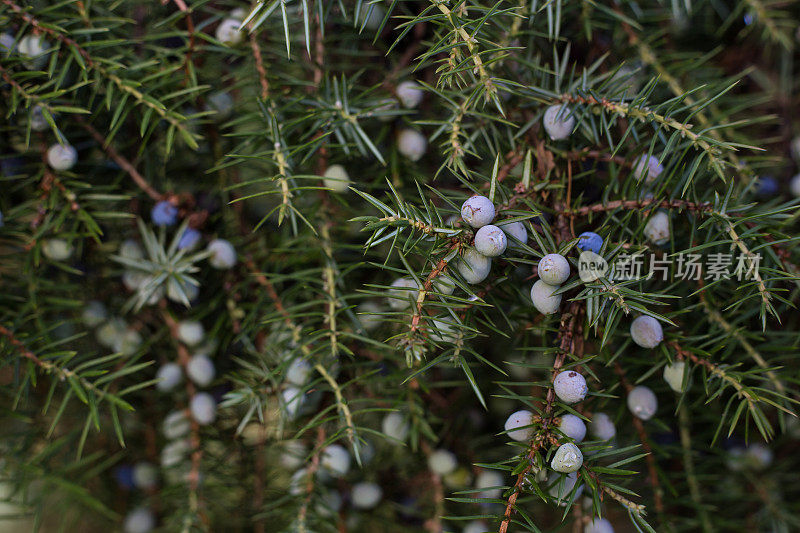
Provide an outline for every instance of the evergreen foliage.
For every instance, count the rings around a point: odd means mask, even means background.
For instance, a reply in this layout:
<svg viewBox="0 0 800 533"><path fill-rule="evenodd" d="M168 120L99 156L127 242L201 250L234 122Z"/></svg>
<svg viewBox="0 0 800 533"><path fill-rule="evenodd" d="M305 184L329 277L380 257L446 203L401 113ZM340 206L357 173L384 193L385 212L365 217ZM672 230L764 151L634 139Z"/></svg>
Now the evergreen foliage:
<svg viewBox="0 0 800 533"><path fill-rule="evenodd" d="M789 183L800 160L797 115L798 6L775 0L660 2L421 0L197 0L0 0L0 212L0 531L334 531L600 531L603 517L618 531L790 531L800 529L798 438L798 202ZM490 259L474 250L479 223L466 224L462 204L474 194L489 198L505 251ZM567 258L571 273L564 283L544 283L531 301L541 259L551 253ZM564 393L552 386L556 375L569 379L583 375L589 394L570 381ZM630 257L642 262L641 271L620 275ZM692 254L699 259L699 276L686 276ZM589 257L600 261L590 273L580 266ZM655 267L670 262L668 277Z"/></svg>

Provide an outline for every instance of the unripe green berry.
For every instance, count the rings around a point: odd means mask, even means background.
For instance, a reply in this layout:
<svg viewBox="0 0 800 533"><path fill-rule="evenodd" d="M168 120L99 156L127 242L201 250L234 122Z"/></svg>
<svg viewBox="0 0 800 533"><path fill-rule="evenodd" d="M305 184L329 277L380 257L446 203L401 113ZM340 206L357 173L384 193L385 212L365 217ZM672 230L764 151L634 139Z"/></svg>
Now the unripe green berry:
<svg viewBox="0 0 800 533"><path fill-rule="evenodd" d="M428 457L428 463L429 469L437 475L444 476L450 474L455 471L458 465L456 456L451 451L443 449L439 449L432 452Z"/></svg>
<svg viewBox="0 0 800 533"><path fill-rule="evenodd" d="M583 464L583 456L579 448L574 443L566 443L559 446L551 461L551 468L557 472L566 473L577 472Z"/></svg>
<svg viewBox="0 0 800 533"><path fill-rule="evenodd" d="M158 474L158 469L152 464L142 460L134 465L132 474L133 480L133 484L138 488L144 490L149 490L155 488L158 484L159 475Z"/></svg>
<svg viewBox="0 0 800 533"><path fill-rule="evenodd" d="M530 441L533 436L533 428L529 426L533 425L533 414L527 410L521 410L511 414L505 422L504 428L509 438L513 440L521 442Z"/></svg>
<svg viewBox="0 0 800 533"><path fill-rule="evenodd" d="M326 187L337 193L344 193L349 191L349 187L351 183L348 172L346 170L342 165L335 164L328 167L325 172L323 182L325 187Z"/></svg>
<svg viewBox="0 0 800 533"><path fill-rule="evenodd" d="M225 45L232 46L236 45L242 42L245 36L245 33L239 29L241 21L234 18L224 18L219 24L215 33L216 39Z"/></svg>
<svg viewBox="0 0 800 533"><path fill-rule="evenodd" d="M482 282L489 275L491 268L491 258L485 256L472 248L468 248L464 253L460 259L456 263L456 269L469 284L476 284Z"/></svg>
<svg viewBox="0 0 800 533"><path fill-rule="evenodd" d="M668 214L662 211L659 211L652 216L648 221L643 231L646 238L655 245L662 245L669 241L671 235L670 230L669 218Z"/></svg>
<svg viewBox="0 0 800 533"><path fill-rule="evenodd" d="M663 340L663 330L658 320L648 315L642 315L633 320L630 329L630 333L633 340L636 344L644 348L652 349L659 345Z"/></svg>
<svg viewBox="0 0 800 533"><path fill-rule="evenodd" d="M45 240L42 244L42 253L49 259L56 261L65 261L70 258L74 250L73 246L64 239L55 238Z"/></svg>
<svg viewBox="0 0 800 533"><path fill-rule="evenodd" d="M570 273L570 266L566 258L559 254L547 254L538 262L538 275L541 280L551 285L561 285L569 279Z"/></svg>
<svg viewBox="0 0 800 533"><path fill-rule="evenodd" d="M475 233L475 247L478 252L487 257L496 257L505 252L507 245L507 239L505 233L497 226L489 224L482 227Z"/></svg>
<svg viewBox="0 0 800 533"><path fill-rule="evenodd" d="M455 289L456 285L455 281L449 276L445 275L440 275L435 278L433 283L433 287L435 291L441 294L448 295L452 295Z"/></svg>
<svg viewBox="0 0 800 533"><path fill-rule="evenodd" d="M474 228L480 228L492 222L495 217L495 208L492 202L485 196L476 195L469 198L462 204L461 211L461 217L467 224Z"/></svg>
<svg viewBox="0 0 800 533"><path fill-rule="evenodd" d="M548 284L540 279L533 284L530 294L533 304L538 311L544 314L552 314L557 312L562 300L562 294L553 294L561 287Z"/></svg>
<svg viewBox="0 0 800 533"><path fill-rule="evenodd" d="M554 381L554 389L556 394L561 401L568 404L572 404L582 401L588 392L588 389L585 378L577 372L570 370L559 372Z"/></svg>
<svg viewBox="0 0 800 533"><path fill-rule="evenodd" d="M313 368L310 363L303 359L294 359L290 364L285 373L285 378L288 383L295 385L302 386L306 384Z"/></svg>
<svg viewBox="0 0 800 533"><path fill-rule="evenodd" d="M656 396L651 389L645 386L637 386L628 393L627 400L627 404L629 409L634 415L643 420L648 420L654 416L657 410L658 405Z"/></svg>
<svg viewBox="0 0 800 533"><path fill-rule="evenodd" d="M678 393L683 392L684 388L683 383L686 364L682 361L677 361L664 367L663 375L664 379L670 387L673 390Z"/></svg>
<svg viewBox="0 0 800 533"><path fill-rule="evenodd" d="M84 309L82 316L82 320L87 327L93 328L98 326L104 322L107 318L107 311L105 306L102 302L95 300L91 300Z"/></svg>

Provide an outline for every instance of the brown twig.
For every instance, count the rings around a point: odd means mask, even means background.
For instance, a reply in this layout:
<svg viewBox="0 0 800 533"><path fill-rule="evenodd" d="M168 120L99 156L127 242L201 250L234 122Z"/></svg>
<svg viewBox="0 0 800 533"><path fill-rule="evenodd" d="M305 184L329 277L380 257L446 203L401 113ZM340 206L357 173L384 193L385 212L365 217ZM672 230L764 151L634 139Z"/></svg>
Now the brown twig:
<svg viewBox="0 0 800 533"><path fill-rule="evenodd" d="M83 127L101 146L108 156L118 164L148 196L157 201L162 199L163 195L150 185L150 184L127 159L120 154L111 144L107 143L103 136L93 127L81 118L76 116L76 119Z"/></svg>

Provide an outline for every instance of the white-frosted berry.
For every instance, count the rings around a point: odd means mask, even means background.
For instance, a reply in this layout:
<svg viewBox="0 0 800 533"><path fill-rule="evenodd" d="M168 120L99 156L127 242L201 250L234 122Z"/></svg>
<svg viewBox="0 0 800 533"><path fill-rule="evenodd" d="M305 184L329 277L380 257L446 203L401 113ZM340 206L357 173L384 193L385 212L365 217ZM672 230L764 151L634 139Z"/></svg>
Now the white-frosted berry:
<svg viewBox="0 0 800 533"><path fill-rule="evenodd" d="M455 454L448 450L444 449L437 449L430 454L427 461L429 469L436 474L442 476L450 474L456 470L458 464Z"/></svg>
<svg viewBox="0 0 800 533"><path fill-rule="evenodd" d="M561 285L569 279L570 273L570 265L566 258L560 254L547 254L538 262L538 275L541 280L551 285Z"/></svg>
<svg viewBox="0 0 800 533"><path fill-rule="evenodd" d="M148 533L155 528L156 520L155 516L149 508L145 507L138 507L129 512L124 519L123 528L124 533Z"/></svg>
<svg viewBox="0 0 800 533"><path fill-rule="evenodd" d="M561 421L559 425L559 428L562 433L576 442L581 442L585 437L587 429L586 426L581 418L572 414L565 414L561 416Z"/></svg>
<svg viewBox="0 0 800 533"><path fill-rule="evenodd" d="M606 413L598 412L593 415L588 428L590 433L595 439L605 441L613 439L616 434L616 429L614 423Z"/></svg>
<svg viewBox="0 0 800 533"><path fill-rule="evenodd" d="M209 357L204 355L193 355L190 359L186 367L186 372L189 378L200 387L206 387L212 383L216 375L215 365Z"/></svg>
<svg viewBox="0 0 800 533"><path fill-rule="evenodd" d="M447 316L444 320L434 319L429 330L429 334L431 339L437 342L447 342L454 343L460 337L460 329L450 316Z"/></svg>
<svg viewBox="0 0 800 533"><path fill-rule="evenodd" d="M48 163L53 170L63 171L71 169L77 163L77 151L72 145L64 145L56 143L50 146L46 153L46 158Z"/></svg>
<svg viewBox="0 0 800 533"><path fill-rule="evenodd" d="M523 442L532 440L534 428L530 427L533 423L533 413L527 410L520 410L511 414L507 419L505 423L504 428L507 433L508 437L515 441Z"/></svg>
<svg viewBox="0 0 800 533"><path fill-rule="evenodd" d="M159 474L156 466L146 461L142 461L134 464L132 475L134 487L144 490L149 490L155 488L158 484Z"/></svg>
<svg viewBox="0 0 800 533"><path fill-rule="evenodd" d="M663 167L659 162L658 157L645 154L638 158L632 167L632 172L636 180L639 181L645 180L645 183L649 184L655 181L663 172Z"/></svg>
<svg viewBox="0 0 800 533"><path fill-rule="evenodd" d="M500 227L503 230L507 237L508 244L508 248L513 249L521 249L523 244L527 244L528 234L525 225L521 222L513 222L506 224L501 224Z"/></svg>
<svg viewBox="0 0 800 533"><path fill-rule="evenodd" d="M337 490L330 489L323 492L320 496L315 505L315 510L323 517L329 517L339 512L342 506L343 502L341 495Z"/></svg>
<svg viewBox="0 0 800 533"><path fill-rule="evenodd" d="M470 521L462 530L462 533L486 533L490 530L488 526L484 521Z"/></svg>
<svg viewBox="0 0 800 533"><path fill-rule="evenodd" d="M568 138L571 134L575 125L575 118L567 105L554 105L547 108L544 114L543 121L545 130L552 140L562 140Z"/></svg>
<svg viewBox="0 0 800 533"><path fill-rule="evenodd" d="M398 311L406 309L412 305L412 302L416 301L419 288L418 283L412 277L403 277L395 280L391 285L392 289L388 290L388 302L391 308Z"/></svg>
<svg viewBox="0 0 800 533"><path fill-rule="evenodd" d="M494 205L489 198L480 195L476 195L469 198L462 204L461 211L461 216L463 220L473 228L480 228L492 222L495 217L496 213Z"/></svg>
<svg viewBox="0 0 800 533"><path fill-rule="evenodd" d="M325 469L329 474L339 477L346 475L350 468L351 460L350 452L342 446L338 444L332 444L323 449L321 456L320 463L321 467Z"/></svg>
<svg viewBox="0 0 800 533"><path fill-rule="evenodd" d="M531 299L533 304L538 311L544 314L552 314L557 312L562 300L562 294L554 294L560 287L555 285L551 285L540 279L533 284L530 294Z"/></svg>
<svg viewBox="0 0 800 533"><path fill-rule="evenodd" d="M800 197L800 174L797 174L791 179L790 184L790 191L792 195L796 197Z"/></svg>
<svg viewBox="0 0 800 533"><path fill-rule="evenodd" d="M184 343L189 346L195 346L204 340L205 336L205 331L203 325L199 321L189 320L184 320L178 323L178 338Z"/></svg>
<svg viewBox="0 0 800 533"><path fill-rule="evenodd" d="M403 415L398 412L392 412L386 414L383 419L381 427L384 434L391 439L402 442L406 440L409 432L409 426Z"/></svg>
<svg viewBox="0 0 800 533"><path fill-rule="evenodd" d="M684 361L677 361L668 365L664 366L663 377L672 390L679 393L684 391L683 382L686 365Z"/></svg>
<svg viewBox="0 0 800 533"><path fill-rule="evenodd" d="M475 235L475 247L478 252L488 257L496 257L505 252L507 245L507 239L505 233L497 226L489 224L479 228Z"/></svg>
<svg viewBox="0 0 800 533"><path fill-rule="evenodd" d="M29 69L40 69L45 65L50 54L49 50L50 46L49 42L41 36L35 35L26 35L20 39L17 45L17 49L20 55L31 60L24 63L25 67Z"/></svg>
<svg viewBox="0 0 800 533"><path fill-rule="evenodd" d="M300 467L305 463L305 459L308 454L308 449L302 441L296 440L289 440L284 445L284 449L280 456L280 461L281 465L290 470L293 470Z"/></svg>
<svg viewBox="0 0 800 533"><path fill-rule="evenodd" d="M87 327L93 328L98 326L106 320L108 316L105 305L101 302L96 300L92 300L87 303L82 315L82 320Z"/></svg>
<svg viewBox="0 0 800 533"><path fill-rule="evenodd" d="M194 395L190 403L190 411L195 421L201 425L207 425L212 423L216 420L217 404L213 397L207 393L201 392Z"/></svg>
<svg viewBox="0 0 800 533"><path fill-rule="evenodd" d="M771 465L774 457L772 450L762 443L754 443L746 447L745 456L751 467L757 470L761 470L765 469Z"/></svg>
<svg viewBox="0 0 800 533"><path fill-rule="evenodd" d="M303 404L304 396L300 388L293 386L289 386L284 388L281 392L282 405L289 419L295 418L299 412Z"/></svg>
<svg viewBox="0 0 800 533"><path fill-rule="evenodd" d="M355 508L364 510L371 509L378 505L383 496L383 492L380 486L371 482L361 482L354 485L351 492L351 498L353 505Z"/></svg>
<svg viewBox="0 0 800 533"><path fill-rule="evenodd" d="M16 51L16 41L14 35L7 33L0 33L0 56L7 56Z"/></svg>
<svg viewBox="0 0 800 533"><path fill-rule="evenodd" d="M189 303L190 303L197 299L199 292L199 287L188 280L179 281L173 278L170 278L167 283L167 298L174 302L184 304L184 296Z"/></svg>
<svg viewBox="0 0 800 533"><path fill-rule="evenodd" d="M608 520L603 518L596 517L584 526L584 533L614 533L614 529L611 524Z"/></svg>
<svg viewBox="0 0 800 533"><path fill-rule="evenodd" d="M126 269L122 275L121 280L126 289L133 292L144 286L150 278L146 272L132 269Z"/></svg>
<svg viewBox="0 0 800 533"><path fill-rule="evenodd" d="M217 269L231 269L237 262L237 254L235 249L231 243L224 239L215 239L208 244L207 249L211 254L209 258L209 262L211 266Z"/></svg>
<svg viewBox="0 0 800 533"><path fill-rule="evenodd" d="M379 305L374 302L365 302L357 307L356 312L359 321L366 331L372 331L380 326L383 320L380 314L383 311Z"/></svg>
<svg viewBox="0 0 800 533"><path fill-rule="evenodd" d="M641 315L631 322L630 333L633 341L638 345L644 348L656 348L664 339L662 326L658 320L648 315Z"/></svg>
<svg viewBox="0 0 800 533"><path fill-rule="evenodd" d="M222 121L231 116L234 106L234 101L229 92L219 91L209 95L205 108L209 111L213 111L215 114L214 118L217 120Z"/></svg>
<svg viewBox="0 0 800 533"><path fill-rule="evenodd" d="M421 86L414 82L406 80L397 85L397 95L402 105L407 108L416 108L422 100L424 92Z"/></svg>
<svg viewBox="0 0 800 533"><path fill-rule="evenodd" d="M627 400L627 405L629 409L634 415L643 420L648 420L654 416L658 408L657 398L653 391L648 387L644 386L636 386L628 393Z"/></svg>
<svg viewBox="0 0 800 533"><path fill-rule="evenodd" d="M380 26L386 14L386 10L382 3L374 2L365 2L361 4L361 9L359 13L359 29L362 25L365 29L374 31L380 28Z"/></svg>
<svg viewBox="0 0 800 533"><path fill-rule="evenodd" d="M168 443L163 447L160 456L161 466L166 469L174 467L182 463L186 458L191 449L191 443L186 439L179 439Z"/></svg>
<svg viewBox="0 0 800 533"><path fill-rule="evenodd" d="M63 239L57 238L51 238L42 242L42 253L49 259L56 261L64 261L70 258L75 248L70 243Z"/></svg>
<svg viewBox="0 0 800 533"><path fill-rule="evenodd" d="M559 372L554 381L554 390L559 399L565 403L570 404L576 403L582 401L588 392L588 389L585 378L580 373L570 370Z"/></svg>
<svg viewBox="0 0 800 533"><path fill-rule="evenodd" d="M245 33L239 29L241 21L233 17L223 19L219 24L216 30L216 39L224 44L231 46L236 45L242 42L245 36Z"/></svg>
<svg viewBox="0 0 800 533"><path fill-rule="evenodd" d="M186 436L189 432L191 428L191 422L183 411L172 411L165 417L162 423L162 432L167 439L171 440Z"/></svg>
<svg viewBox="0 0 800 533"><path fill-rule="evenodd" d="M559 446L551 461L551 468L557 472L566 473L577 472L583 464L583 456L579 448L574 443L564 443Z"/></svg>
<svg viewBox="0 0 800 533"><path fill-rule="evenodd" d="M476 284L482 282L489 275L491 268L491 258L485 256L476 250L469 248L464 253L456 262L456 269L469 284Z"/></svg>
<svg viewBox="0 0 800 533"><path fill-rule="evenodd" d="M555 503L562 507L567 505L568 501L574 501L583 493L584 485L579 486L575 489L577 483L577 472L572 472L565 475L558 475L552 482L548 489L548 494L552 497L556 499ZM568 500L569 495L572 494L572 497ZM574 494L571 493L575 488Z"/></svg>
<svg viewBox="0 0 800 533"><path fill-rule="evenodd" d="M407 128L401 131L398 136L397 141L398 149L400 153L412 161L418 161L425 153L427 149L427 138L422 134L416 130Z"/></svg>
<svg viewBox="0 0 800 533"><path fill-rule="evenodd" d="M288 367L285 373L285 380L291 384L301 386L306 384L312 371L312 365L307 360L298 358L293 360Z"/></svg>
<svg viewBox="0 0 800 533"><path fill-rule="evenodd" d="M158 382L156 385L157 390L164 392L167 392L172 390L180 384L183 378L183 372L180 365L176 363L166 363L159 368L156 375Z"/></svg>
<svg viewBox="0 0 800 533"><path fill-rule="evenodd" d="M132 328L127 328L116 340L113 347L113 350L127 356L134 355L139 349L143 341L142 335L136 330Z"/></svg>
<svg viewBox="0 0 800 533"><path fill-rule="evenodd" d="M335 164L329 166L325 171L323 180L324 186L332 190L333 192L342 193L348 192L351 183L348 172L342 165Z"/></svg>
<svg viewBox="0 0 800 533"><path fill-rule="evenodd" d="M124 258L136 261L144 258L144 251L138 242L132 239L127 239L121 243L119 248L118 255Z"/></svg>
<svg viewBox="0 0 800 533"><path fill-rule="evenodd" d="M482 491L474 496L478 497L492 499L497 499L502 495L504 483L504 479L501 473L493 470L483 470L477 475L475 483L475 488Z"/></svg>
<svg viewBox="0 0 800 533"><path fill-rule="evenodd" d="M455 281L450 277L446 275L440 275L435 278L433 283L433 287L436 292L447 295L452 295L456 287Z"/></svg>
<svg viewBox="0 0 800 533"><path fill-rule="evenodd" d="M107 348L113 348L117 338L122 335L123 335L127 327L126 323L121 319L116 317L110 319L110 320L98 328L95 335L98 342Z"/></svg>
<svg viewBox="0 0 800 533"><path fill-rule="evenodd" d="M42 106L37 104L31 108L30 125L32 130L38 132L44 132L50 127L44 115Z"/></svg>
<svg viewBox="0 0 800 533"><path fill-rule="evenodd" d="M668 214L663 211L658 211L649 219L644 228L643 232L646 238L655 245L662 245L668 242L671 236L670 229L670 223Z"/></svg>

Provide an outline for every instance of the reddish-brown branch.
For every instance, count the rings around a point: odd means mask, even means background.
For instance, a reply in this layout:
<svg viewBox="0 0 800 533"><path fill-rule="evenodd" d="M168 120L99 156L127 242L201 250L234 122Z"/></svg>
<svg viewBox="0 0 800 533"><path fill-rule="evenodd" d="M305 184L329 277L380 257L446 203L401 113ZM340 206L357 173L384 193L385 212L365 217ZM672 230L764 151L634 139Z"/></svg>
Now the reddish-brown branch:
<svg viewBox="0 0 800 533"><path fill-rule="evenodd" d="M527 466L517 477L512 493L508 498L503 518L500 524L499 533L506 533L519 495L526 478L533 467L535 456L538 450L548 443L554 443L555 437L551 434L551 429L555 424L555 418L553 414L553 407L555 400L555 390L550 386L547 393L545 405L543 409L540 427L533 438L526 454ZM551 383L565 362L568 355L575 355L580 356L583 352L582 322L583 314L583 307L580 302L572 302L566 312L562 314L558 337L559 341L559 351L553 366L551 378Z"/></svg>
<svg viewBox="0 0 800 533"><path fill-rule="evenodd" d="M270 93L270 88L267 76L266 68L265 68L261 51L257 39L256 33L254 32L250 34L250 43L253 54L256 71L257 71L261 88L260 96L264 100L268 100Z"/></svg>
<svg viewBox="0 0 800 533"><path fill-rule="evenodd" d="M124 170L128 173L128 174L139 187L154 200L158 201L162 199L163 195L150 185L150 184L138 171L131 162L124 157L111 145L107 143L105 138L93 127L82 119L78 117L75 118L91 136L98 142L109 157L113 160Z"/></svg>
<svg viewBox="0 0 800 533"><path fill-rule="evenodd" d="M605 203L583 206L569 211L569 215L575 215L579 216L593 213L606 212L618 209L628 210L649 208L682 209L698 212L705 212L713 210L713 205L709 202L698 203L680 199L659 201L654 199L643 199L641 200L618 200Z"/></svg>

